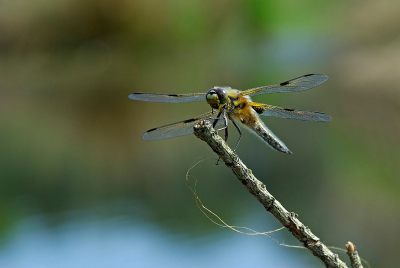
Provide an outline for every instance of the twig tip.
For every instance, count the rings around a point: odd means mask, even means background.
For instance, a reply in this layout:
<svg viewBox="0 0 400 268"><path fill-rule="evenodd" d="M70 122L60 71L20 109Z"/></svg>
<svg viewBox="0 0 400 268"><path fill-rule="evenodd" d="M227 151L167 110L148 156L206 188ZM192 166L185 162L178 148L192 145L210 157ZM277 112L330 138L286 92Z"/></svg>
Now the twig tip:
<svg viewBox="0 0 400 268"><path fill-rule="evenodd" d="M349 253L352 253L356 250L354 245L353 243L349 241L346 245L346 247Z"/></svg>

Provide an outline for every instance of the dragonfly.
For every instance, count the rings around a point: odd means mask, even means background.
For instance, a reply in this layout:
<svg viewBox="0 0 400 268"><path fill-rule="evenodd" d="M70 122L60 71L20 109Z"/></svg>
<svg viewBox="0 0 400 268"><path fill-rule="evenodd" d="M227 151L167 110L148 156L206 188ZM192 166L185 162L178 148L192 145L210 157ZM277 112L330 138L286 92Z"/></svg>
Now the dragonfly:
<svg viewBox="0 0 400 268"><path fill-rule="evenodd" d="M281 83L252 88L242 91L228 87L224 87L216 86L204 93L172 94L150 93L133 93L129 95L130 99L141 101L179 103L202 101L206 100L213 110L194 118L148 130L143 136L143 140L157 140L193 134L195 124L202 120L209 120L213 122L213 128L219 127L216 131L225 130L225 142L228 138L228 123L231 122L239 133L239 138L234 149L236 150L242 137L242 132L239 125L243 125L258 136L267 144L274 149L280 152L288 154L293 154L284 143L270 130L265 125L259 116L273 116L288 119L294 119L306 121L320 121L327 122L331 120L330 116L321 112L290 109L261 103L253 102L251 97L263 94L294 92L301 92L319 86L328 80L327 75L317 74L308 74Z"/></svg>

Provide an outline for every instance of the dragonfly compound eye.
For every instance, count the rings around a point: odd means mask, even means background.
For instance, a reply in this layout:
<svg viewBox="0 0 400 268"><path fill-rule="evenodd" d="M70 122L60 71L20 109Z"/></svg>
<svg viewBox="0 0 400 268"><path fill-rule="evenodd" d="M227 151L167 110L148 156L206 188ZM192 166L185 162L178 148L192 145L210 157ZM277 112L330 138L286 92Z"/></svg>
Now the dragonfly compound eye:
<svg viewBox="0 0 400 268"><path fill-rule="evenodd" d="M228 100L228 95L224 89L220 88L212 88L207 92L206 97L208 103L211 107L215 109L219 109L221 105L225 104Z"/></svg>
<svg viewBox="0 0 400 268"><path fill-rule="evenodd" d="M216 88L215 91L218 96L220 104L222 105L225 104L228 100L228 95L226 91L224 89L220 88Z"/></svg>

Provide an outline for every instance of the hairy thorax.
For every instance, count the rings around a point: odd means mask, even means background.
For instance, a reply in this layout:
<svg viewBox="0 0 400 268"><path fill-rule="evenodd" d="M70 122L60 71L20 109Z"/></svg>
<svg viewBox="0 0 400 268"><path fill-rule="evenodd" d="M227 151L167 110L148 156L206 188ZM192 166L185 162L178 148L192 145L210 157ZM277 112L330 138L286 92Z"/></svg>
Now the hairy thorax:
<svg viewBox="0 0 400 268"><path fill-rule="evenodd" d="M251 101L249 97L242 96L239 91L233 90L231 92L227 92L230 98L230 102L227 109L228 109L233 120L239 121L240 122L246 125L255 126L258 121L258 118L256 114L252 108L250 104L250 100Z"/></svg>

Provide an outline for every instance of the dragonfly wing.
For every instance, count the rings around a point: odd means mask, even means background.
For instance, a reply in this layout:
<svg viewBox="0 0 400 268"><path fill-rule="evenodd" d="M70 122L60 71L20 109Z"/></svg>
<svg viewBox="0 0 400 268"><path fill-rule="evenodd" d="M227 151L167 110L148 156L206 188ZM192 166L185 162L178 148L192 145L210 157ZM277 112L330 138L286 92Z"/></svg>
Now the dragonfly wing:
<svg viewBox="0 0 400 268"><path fill-rule="evenodd" d="M282 118L290 119L294 119L306 121L330 121L331 117L325 113L319 112L299 110L289 109L270 105L251 102L249 103L255 111L259 114L265 116L274 116Z"/></svg>
<svg viewBox="0 0 400 268"><path fill-rule="evenodd" d="M199 93L177 94L172 94L150 93L142 93L138 92L140 93L133 93L129 95L129 98L132 99L141 101L160 102L180 103L185 102L191 102L203 100L206 100L206 93Z"/></svg>
<svg viewBox="0 0 400 268"><path fill-rule="evenodd" d="M193 127L198 121L216 117L216 113L211 111L198 117L171 124L149 130L143 135L143 140L156 140L176 137L180 136L193 134ZM222 125L224 124L224 120L218 120L216 126ZM215 120L210 119L212 123Z"/></svg>
<svg viewBox="0 0 400 268"><path fill-rule="evenodd" d="M291 92L298 92L310 89L318 86L322 84L328 80L328 78L326 75L318 74L309 74L278 84L270 85L259 87L249 89L243 92L242 95L249 95L254 96L262 94L274 93Z"/></svg>

